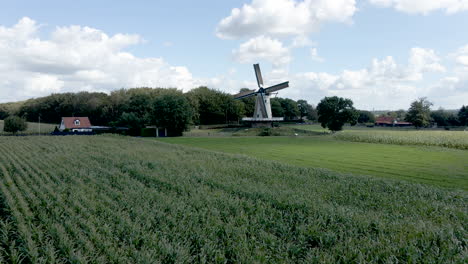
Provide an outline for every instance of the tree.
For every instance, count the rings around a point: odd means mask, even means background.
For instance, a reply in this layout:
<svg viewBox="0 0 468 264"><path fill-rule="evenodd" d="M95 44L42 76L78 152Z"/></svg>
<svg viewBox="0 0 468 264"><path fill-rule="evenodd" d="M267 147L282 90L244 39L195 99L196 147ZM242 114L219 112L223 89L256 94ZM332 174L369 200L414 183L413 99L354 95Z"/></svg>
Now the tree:
<svg viewBox="0 0 468 264"><path fill-rule="evenodd" d="M276 100L280 103L282 108L283 108L284 113L283 115L285 119L286 120L296 120L299 116L300 114L298 106L296 101L293 100L288 98L273 98Z"/></svg>
<svg viewBox="0 0 468 264"><path fill-rule="evenodd" d="M240 103L235 102L231 95L205 87L198 87L200 88L193 89L185 94L195 112L195 118L194 123L203 125L212 124L222 124L227 122L225 121L237 121L244 114L244 107L241 107Z"/></svg>
<svg viewBox="0 0 468 264"><path fill-rule="evenodd" d="M335 96L331 97L326 97L320 101L320 102L317 106L318 117L319 116L318 120L323 128L327 128L333 132L341 130L345 123L356 124L358 116L359 115L357 111L353 106L353 102L349 99L348 99Z"/></svg>
<svg viewBox="0 0 468 264"><path fill-rule="evenodd" d="M275 117L284 117L284 110L281 105L281 104L278 100L278 98L271 98L270 103L272 112L272 116Z"/></svg>
<svg viewBox="0 0 468 264"><path fill-rule="evenodd" d="M412 102L410 107L406 115L405 119L407 122L411 122L416 128L425 127L429 125L431 121L431 115L430 117L431 112L430 108L433 104L426 99L428 98L422 97L424 98L419 98L419 99Z"/></svg>
<svg viewBox="0 0 468 264"><path fill-rule="evenodd" d="M383 114L382 116L385 116L392 117L398 120L402 120L404 119L406 115L406 111L402 109L394 111L390 111L388 112Z"/></svg>
<svg viewBox="0 0 468 264"><path fill-rule="evenodd" d="M27 124L25 120L24 119L17 116L8 116L4 121L4 131L7 132L16 133L19 131L23 131L27 129Z"/></svg>
<svg viewBox="0 0 468 264"><path fill-rule="evenodd" d="M303 120L306 118L309 120L313 121L317 119L317 115L316 111L313 107L312 105L308 104L309 103L305 100L298 100L297 102L298 110L299 108L300 119Z"/></svg>
<svg viewBox="0 0 468 264"><path fill-rule="evenodd" d="M248 97L240 99L240 103L241 101L244 105L244 115L250 117L251 117L254 115L255 107L256 96L252 96ZM243 88L238 92L242 92L251 91L251 90L247 88Z"/></svg>
<svg viewBox="0 0 468 264"><path fill-rule="evenodd" d="M468 105L466 106L463 105L459 111L458 114L458 119L461 125L463 126L467 126L468 124Z"/></svg>
<svg viewBox="0 0 468 264"><path fill-rule="evenodd" d="M165 94L160 96L156 98L153 104L152 116L153 122L156 126L161 127L167 128L169 135L176 136L181 136L183 132L187 129L192 117L192 109L190 104L186 97L181 93L179 94Z"/></svg>
<svg viewBox="0 0 468 264"><path fill-rule="evenodd" d="M432 111L430 115L431 119L439 126L446 126L453 125L454 114L448 113L450 112L443 110L445 109L440 108L440 109L436 111Z"/></svg>
<svg viewBox="0 0 468 264"><path fill-rule="evenodd" d="M145 124L145 120L139 117L136 113L132 112L128 113L124 112L116 122L111 122L111 124L118 126L123 126L128 128L129 129L128 134L134 136L139 136L141 128L143 128Z"/></svg>
<svg viewBox="0 0 468 264"><path fill-rule="evenodd" d="M0 105L0 120L2 120L8 117L9 115L8 108L7 110L6 106L2 105Z"/></svg>
<svg viewBox="0 0 468 264"><path fill-rule="evenodd" d="M357 122L360 123L375 123L375 116L372 112L368 111L364 111L363 110L359 111L359 116Z"/></svg>

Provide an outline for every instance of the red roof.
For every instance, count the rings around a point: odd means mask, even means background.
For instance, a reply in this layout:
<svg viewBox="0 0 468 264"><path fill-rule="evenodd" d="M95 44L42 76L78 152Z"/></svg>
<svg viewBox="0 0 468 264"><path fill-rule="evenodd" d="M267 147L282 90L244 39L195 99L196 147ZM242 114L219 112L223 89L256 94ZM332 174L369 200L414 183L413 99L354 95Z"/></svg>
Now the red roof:
<svg viewBox="0 0 468 264"><path fill-rule="evenodd" d="M382 117L377 117L375 123L392 124L394 123L395 118L391 117L384 116Z"/></svg>
<svg viewBox="0 0 468 264"><path fill-rule="evenodd" d="M64 123L65 127L66 128L70 129L75 128L88 128L92 126L88 117L62 117L62 122ZM74 122L78 120L79 122L75 122L77 123L79 123L79 125L74 123Z"/></svg>
<svg viewBox="0 0 468 264"><path fill-rule="evenodd" d="M392 124L401 125L411 125L411 123L409 122L398 121L397 119L393 117L381 116L382 117L377 117L375 123L380 124L389 124L394 125Z"/></svg>

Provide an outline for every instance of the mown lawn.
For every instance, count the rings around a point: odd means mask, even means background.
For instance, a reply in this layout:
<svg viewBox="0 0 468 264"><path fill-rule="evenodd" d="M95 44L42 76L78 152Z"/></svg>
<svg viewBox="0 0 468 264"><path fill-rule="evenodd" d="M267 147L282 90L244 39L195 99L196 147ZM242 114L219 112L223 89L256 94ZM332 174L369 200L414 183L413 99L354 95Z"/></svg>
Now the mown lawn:
<svg viewBox="0 0 468 264"><path fill-rule="evenodd" d="M436 147L416 146L408 146L340 141L326 136L313 136L311 137L241 137L219 138L168 138L158 139L164 142L186 145L224 152L244 154L250 156L270 160L280 161L284 163L315 168L324 168L340 172L374 176L408 181L446 187L457 188L468 190L468 151Z"/></svg>
<svg viewBox="0 0 468 264"><path fill-rule="evenodd" d="M222 153L138 138L111 136L84 136L36 137L0 137L0 263L467 263L467 192L364 176L344 175L326 170L306 168L239 155ZM260 148L261 143L249 148Z"/></svg>

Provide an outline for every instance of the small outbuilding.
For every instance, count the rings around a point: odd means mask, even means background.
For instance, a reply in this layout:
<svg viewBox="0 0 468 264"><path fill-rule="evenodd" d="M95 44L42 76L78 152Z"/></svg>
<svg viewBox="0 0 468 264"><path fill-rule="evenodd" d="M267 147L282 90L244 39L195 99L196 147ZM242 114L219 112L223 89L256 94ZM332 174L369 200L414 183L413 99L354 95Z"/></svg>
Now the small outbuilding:
<svg viewBox="0 0 468 264"><path fill-rule="evenodd" d="M142 136L159 137L168 137L168 132L167 128L154 126L147 126L146 129L148 130L143 133L142 132Z"/></svg>
<svg viewBox="0 0 468 264"><path fill-rule="evenodd" d="M88 117L62 117L62 120L60 125L59 128L60 131L63 131L67 129L72 132L91 132L93 131L92 126Z"/></svg>

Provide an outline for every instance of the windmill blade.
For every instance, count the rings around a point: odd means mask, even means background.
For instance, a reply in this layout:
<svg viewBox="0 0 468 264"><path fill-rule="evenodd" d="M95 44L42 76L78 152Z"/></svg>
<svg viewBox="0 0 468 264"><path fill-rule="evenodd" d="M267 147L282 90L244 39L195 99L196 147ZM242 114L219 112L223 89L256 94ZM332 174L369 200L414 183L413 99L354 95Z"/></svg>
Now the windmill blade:
<svg viewBox="0 0 468 264"><path fill-rule="evenodd" d="M263 80L259 64L254 64L254 68L255 72L258 85L259 88L263 86Z"/></svg>
<svg viewBox="0 0 468 264"><path fill-rule="evenodd" d="M270 93L281 90L282 89L289 87L289 82L286 82L279 84L266 88L265 89L265 93Z"/></svg>
<svg viewBox="0 0 468 264"><path fill-rule="evenodd" d="M254 90L251 90L247 91L241 92L235 95L233 95L234 99L240 99L252 96L256 94L256 91Z"/></svg>
<svg viewBox="0 0 468 264"><path fill-rule="evenodd" d="M260 93L261 97L261 110L263 114L263 116L264 118L268 118L268 115L265 103L264 94L265 93Z"/></svg>

